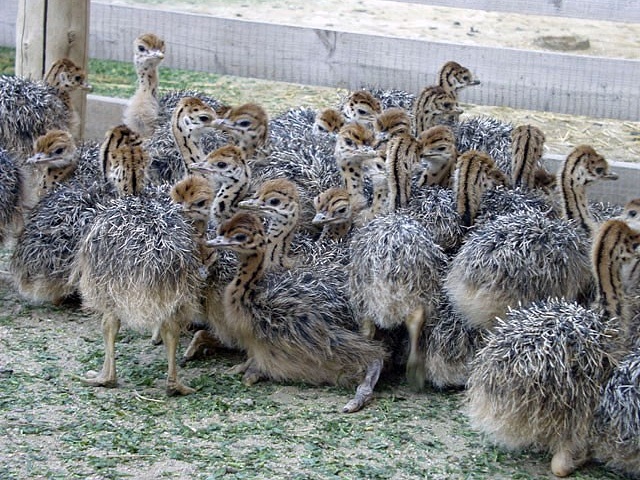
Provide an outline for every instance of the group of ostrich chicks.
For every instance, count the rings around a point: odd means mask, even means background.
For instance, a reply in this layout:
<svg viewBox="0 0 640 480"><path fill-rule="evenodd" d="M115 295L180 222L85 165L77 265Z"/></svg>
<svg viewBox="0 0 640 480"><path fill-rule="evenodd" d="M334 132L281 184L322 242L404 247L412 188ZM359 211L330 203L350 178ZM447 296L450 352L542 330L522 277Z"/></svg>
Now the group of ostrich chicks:
<svg viewBox="0 0 640 480"><path fill-rule="evenodd" d="M232 369L249 385L264 379L358 387L342 411L355 413L372 400L379 376L402 373L412 387L463 388L470 423L493 441L512 449L531 447L550 452L552 473L565 477L587 461L597 461L634 478L640 476L640 343L638 333L640 259L640 200L630 200L624 209L588 202L587 185L616 178L605 159L587 144L572 149L556 175L541 165L545 136L535 125L515 126L489 118L462 118L458 91L480 83L468 69L452 61L441 66L436 83L418 94L365 88L351 92L336 109L293 108L272 120L257 103L230 106L193 90L158 94L158 69L166 51L164 41L150 32L134 39L134 59L139 85L124 114L123 124L109 129L102 143L74 139L75 116L68 93L86 86L86 73L67 59L56 62L42 83L16 77L0 77L0 240L11 247L10 271L17 290L29 301L60 304L78 295L85 307L102 315L105 355L101 371L88 373L84 381L93 386L116 387L115 342L122 321L134 328L148 328L155 343L164 343L168 360L167 393L183 395L195 392L178 377L177 351L181 334L195 330L182 362L222 348L244 351L247 360Z"/></svg>

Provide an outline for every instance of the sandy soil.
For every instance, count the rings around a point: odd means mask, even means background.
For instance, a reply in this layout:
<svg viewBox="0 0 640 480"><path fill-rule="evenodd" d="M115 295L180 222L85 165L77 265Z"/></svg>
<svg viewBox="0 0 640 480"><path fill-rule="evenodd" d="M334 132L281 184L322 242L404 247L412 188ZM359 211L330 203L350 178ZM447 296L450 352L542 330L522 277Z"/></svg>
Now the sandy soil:
<svg viewBox="0 0 640 480"><path fill-rule="evenodd" d="M538 38L549 35L568 35L589 39L590 48L573 52L579 54L636 59L640 58L640 25L556 17L545 17L460 9L382 0L212 0L204 1L134 0L113 0L109 3L127 4L154 5L173 10L210 14L222 17L340 30L361 33L425 39L475 45L496 46L537 50L545 48L539 44Z"/></svg>

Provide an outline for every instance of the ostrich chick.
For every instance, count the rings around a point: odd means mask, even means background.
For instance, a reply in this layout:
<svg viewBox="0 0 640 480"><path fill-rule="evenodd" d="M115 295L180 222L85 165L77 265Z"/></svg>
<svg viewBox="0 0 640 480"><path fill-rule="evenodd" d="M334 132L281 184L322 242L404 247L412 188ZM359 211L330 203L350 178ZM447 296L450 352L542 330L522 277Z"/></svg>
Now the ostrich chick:
<svg viewBox="0 0 640 480"><path fill-rule="evenodd" d="M418 141L422 148L419 157L419 163L422 170L417 181L418 187L431 186L436 186L447 187L451 186L453 178L453 172L455 168L458 154L455 143L455 138L453 132L449 127L442 125L436 125L422 132L418 137Z"/></svg>
<svg viewBox="0 0 640 480"><path fill-rule="evenodd" d="M373 389L379 376L385 356L383 348L378 344L363 337L358 331L345 328L353 314L347 297L323 278L305 270L300 277L295 270L281 270L265 273L265 238L261 221L252 214L239 213L220 227L217 237L208 243L214 247L231 249L237 253L240 263L236 277L227 287L225 293L225 319L235 331L240 344L246 350L250 360L245 373L245 382L251 383L263 377L278 381L302 381L314 384L332 384L347 385L359 383L355 397L343 407L343 413L360 410L373 397Z"/></svg>
<svg viewBox="0 0 640 480"><path fill-rule="evenodd" d="M250 163L261 164L265 161L269 154L270 147L269 142L269 133L268 114L262 106L254 103L248 103L239 106L233 107L226 111L223 117L219 118L214 121L214 127L222 130L228 133L234 139L236 144L244 153L245 157Z"/></svg>
<svg viewBox="0 0 640 480"><path fill-rule="evenodd" d="M126 108L123 115L123 122L132 130L144 137L150 137L158 121L159 112L158 91L158 66L164 58L165 48L165 42L159 37L151 33L146 33L137 37L133 42L134 50L134 63L137 75L137 87Z"/></svg>
<svg viewBox="0 0 640 480"><path fill-rule="evenodd" d="M100 146L95 144L88 147L84 144L77 148L70 134L66 131L54 130L38 138L34 154L27 162L36 166L40 171L39 187L35 187L43 196L39 198L30 198L31 205L22 230L17 237L15 247L12 252L10 267L14 283L22 296L33 302L49 302L58 305L68 300L76 300L77 287L70 279L73 262L79 243L86 233L96 214L99 207L113 197L114 188L101 177L98 158Z"/></svg>
<svg viewBox="0 0 640 480"><path fill-rule="evenodd" d="M366 90L358 90L349 94L342 106L342 111L347 122L353 122L358 123L370 129L372 129L376 116L382 112L381 103L372 93Z"/></svg>
<svg viewBox="0 0 640 480"><path fill-rule="evenodd" d="M37 138L34 145L34 154L26 160L26 165L32 165L39 173L39 179L36 194L36 201L40 199L56 185L67 180L74 172L76 168L76 155L77 149L72 136L68 131L60 130L52 130Z"/></svg>
<svg viewBox="0 0 640 480"><path fill-rule="evenodd" d="M223 138L224 134L213 128L213 122L217 115L213 107L200 98L195 96L188 95L176 99L170 118L165 119L161 118L152 136L144 143L152 159L149 169L149 178L152 183L160 184L165 183L174 184L186 175L193 173L190 169L191 164L201 161L209 151L228 143L228 138Z"/></svg>
<svg viewBox="0 0 640 480"><path fill-rule="evenodd" d="M454 61L448 61L442 65L438 73L438 85L457 97L458 92L467 87L478 85L481 83L466 66L465 67Z"/></svg>
<svg viewBox="0 0 640 480"><path fill-rule="evenodd" d="M334 150L334 154L336 162L343 180L343 185L349 194L351 204L356 214L366 208L368 202L364 194L364 181L362 173L363 166L363 162L376 158L378 154L373 147L375 140L374 134L369 130L358 123L349 123L340 129Z"/></svg>
<svg viewBox="0 0 640 480"><path fill-rule="evenodd" d="M247 194L250 185L251 175L251 169L247 163L245 154L241 148L233 145L227 145L210 152L203 161L192 163L189 170L207 178L211 186L217 191L211 209L212 219L218 224L230 218L236 212L238 204Z"/></svg>
<svg viewBox="0 0 640 480"><path fill-rule="evenodd" d="M413 106L413 111L414 133L417 136L430 127L441 124L448 124L458 119L462 111L454 94L439 86L431 86L423 89Z"/></svg>
<svg viewBox="0 0 640 480"><path fill-rule="evenodd" d="M79 117L72 104L70 94L77 91L87 90L91 88L86 82L86 72L69 59L63 58L53 63L42 81L38 82L17 76L0 76L0 147L5 148L20 159L28 157L31 153L35 139L52 129L67 129L78 139Z"/></svg>
<svg viewBox="0 0 640 480"><path fill-rule="evenodd" d="M312 129L314 134L318 134L322 133L327 134L336 135L345 122L345 119L341 111L334 108L327 108L317 113Z"/></svg>
<svg viewBox="0 0 640 480"><path fill-rule="evenodd" d="M299 194L294 183L286 179L272 179L262 183L252 198L241 201L238 206L242 209L252 211L260 217L264 217L267 223L266 242L266 253L265 257L268 265L276 267L283 267L287 268L293 266L289 254L291 244L300 215Z"/></svg>
<svg viewBox="0 0 640 480"><path fill-rule="evenodd" d="M69 113L68 129L74 138L79 139L82 135L80 128L80 117L79 113L73 104L71 95L77 91L92 91L91 85L86 82L86 73L84 69L76 64L71 60L67 58L63 58L54 62L44 77L44 82L55 88L59 96L64 103Z"/></svg>
<svg viewBox="0 0 640 480"><path fill-rule="evenodd" d="M140 137L123 125L115 128L105 142L105 152L103 156L106 176L122 190L118 198L99 209L91 227L81 242L76 257L72 279L76 280L85 306L101 314L105 351L104 363L101 372L89 372L84 382L93 386L113 387L117 385L115 357L115 342L122 321L135 328L159 329L166 350L168 363L167 393L185 395L194 391L179 380L177 375L176 352L180 331L199 313L201 280L199 269L201 264L193 227L184 215L181 206L172 202L167 194L160 189L143 191L145 153L140 149Z"/></svg>
<svg viewBox="0 0 640 480"><path fill-rule="evenodd" d="M343 188L332 187L322 192L314 198L314 205L316 213L311 223L323 228L318 241L322 241L323 239L338 240L345 238L352 227L352 211L348 192Z"/></svg>
<svg viewBox="0 0 640 480"><path fill-rule="evenodd" d="M214 192L205 178L192 175L188 175L182 180L175 184L170 191L170 195L173 202L181 206L184 214L189 220L193 226L195 236L194 241L198 246L203 269L207 270L217 258L215 251L205 245L205 238L210 218L211 205L213 204Z"/></svg>

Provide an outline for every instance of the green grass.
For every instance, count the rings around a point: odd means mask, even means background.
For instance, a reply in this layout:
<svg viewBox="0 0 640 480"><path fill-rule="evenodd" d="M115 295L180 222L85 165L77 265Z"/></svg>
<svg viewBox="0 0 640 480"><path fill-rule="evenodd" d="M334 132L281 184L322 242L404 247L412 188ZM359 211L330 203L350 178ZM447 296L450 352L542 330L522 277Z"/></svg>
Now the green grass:
<svg viewBox="0 0 640 480"><path fill-rule="evenodd" d="M15 72L15 49L6 47L0 47L0 74L5 75L13 75Z"/></svg>

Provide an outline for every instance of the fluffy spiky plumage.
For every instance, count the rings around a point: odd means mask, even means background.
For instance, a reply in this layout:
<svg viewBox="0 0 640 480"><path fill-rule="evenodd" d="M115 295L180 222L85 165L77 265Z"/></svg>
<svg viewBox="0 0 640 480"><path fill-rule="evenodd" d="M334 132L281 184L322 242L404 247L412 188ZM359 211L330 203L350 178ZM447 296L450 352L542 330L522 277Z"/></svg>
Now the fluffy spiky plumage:
<svg viewBox="0 0 640 480"><path fill-rule="evenodd" d="M309 136L314 135L313 126L315 122L317 110L307 107L299 107L297 108L291 108L271 119L269 123L269 128L271 140L274 149L289 151L294 151L298 148L296 143L301 138L309 138Z"/></svg>
<svg viewBox="0 0 640 480"><path fill-rule="evenodd" d="M456 209L455 196L451 189L434 186L434 187L412 189L412 197L408 207L415 213L416 217L432 235L434 242L440 246L445 252L454 252L462 241L465 231L461 224L460 217Z"/></svg>
<svg viewBox="0 0 640 480"><path fill-rule="evenodd" d="M470 150L478 150L488 153L495 161L498 167L509 176L511 169L511 134L514 126L511 123L505 122L489 116L480 116L465 119L457 123L454 127L457 148L460 153Z"/></svg>
<svg viewBox="0 0 640 480"><path fill-rule="evenodd" d="M559 215L559 205L541 191L537 190L526 190L520 187L515 188L511 188L504 186L499 186L494 189L488 190L484 195L476 219L476 223L480 224L494 220L499 216L503 215L514 214L521 212L528 212L532 215L535 214L547 216L551 218L557 218Z"/></svg>
<svg viewBox="0 0 640 480"><path fill-rule="evenodd" d="M470 418L474 427L490 434L493 440L509 448L518 448L541 445L554 452L561 442L569 441L579 449L584 448L600 396L600 389L610 374L616 359L611 355L618 349L615 340L619 332L616 323L603 318L600 314L575 303L568 303L562 300L550 300L543 302L536 302L508 313L504 319L498 321L493 331L488 334L487 344L477 354L469 381L467 395Z"/></svg>
<svg viewBox="0 0 640 480"><path fill-rule="evenodd" d="M480 225L470 234L452 261L445 284L448 295L458 312L466 318L470 325L477 328L489 326L495 317L503 315L508 306L515 307L520 302L526 304L535 300L556 296L576 300L591 282L591 269L589 257L589 237L574 224L561 219L550 219L532 211L528 216L521 213L499 216L491 223ZM497 221L501 228L493 227Z"/></svg>
<svg viewBox="0 0 640 480"><path fill-rule="evenodd" d="M397 107L402 108L408 111L411 111L416 98L415 95L399 89L383 89L375 87L363 87L367 90L376 98L380 101L381 106L383 110L390 108Z"/></svg>
<svg viewBox="0 0 640 480"><path fill-rule="evenodd" d="M612 204L608 202L597 202L589 202L589 211L592 217L594 222L598 224L603 223L607 220L618 216L622 214L623 209L620 205Z"/></svg>
<svg viewBox="0 0 640 480"><path fill-rule="evenodd" d="M471 365L476 352L485 342L485 331L472 329L466 323L455 311L445 297L442 299L435 319L428 322L422 333L421 348L424 352L425 380L437 388L461 388L466 385L471 371Z"/></svg>
<svg viewBox="0 0 640 480"><path fill-rule="evenodd" d="M101 164L99 159L100 151L100 144L93 141L83 141L78 144L78 158L75 170L72 179L81 185L87 188L94 184L103 182L103 174L101 170Z"/></svg>
<svg viewBox="0 0 640 480"><path fill-rule="evenodd" d="M277 136L285 136L285 132L276 128L272 133L272 141L273 149L267 163L255 167L252 171L252 190L257 189L258 185L270 179L277 178L286 178L292 181L297 185L300 196L300 224L303 229L311 229L311 221L315 214L313 199L321 192L331 187L335 187L341 185L341 176L333 156L335 148L335 138L328 135L314 135L310 133L300 137L292 137L288 141Z"/></svg>
<svg viewBox="0 0 640 480"><path fill-rule="evenodd" d="M7 241L8 237L14 235L21 229L23 221L23 214L21 208L24 197L24 172L16 160L15 156L9 154L6 150L0 149L0 245Z"/></svg>
<svg viewBox="0 0 640 480"><path fill-rule="evenodd" d="M69 281L73 263L79 243L87 232L94 220L97 206L114 193L107 185L84 186L80 183L73 182L60 186L43 197L29 214L24 229L18 239L12 254L10 268L19 293L31 301L59 303L77 292L76 285Z"/></svg>
<svg viewBox="0 0 640 480"><path fill-rule="evenodd" d="M425 383L423 358L420 349L420 337L424 324L432 321L439 306L441 279L447 263L446 255L419 221L399 209L384 215L375 217L354 233L351 243L351 262L349 270L349 289L351 300L363 331L372 336L379 330L390 348L395 348L395 335L388 335L400 327L405 327L409 338L409 353L406 359L406 374L409 381L415 388L421 388ZM393 362L397 364L400 357L404 360L405 351L397 352L393 351Z"/></svg>
<svg viewBox="0 0 640 480"><path fill-rule="evenodd" d="M351 387L362 381L370 364L385 358L384 350L377 342L367 340L359 333L348 298L345 294L344 283L332 281L333 277L302 269L270 271L259 283L260 292L253 297L251 303L246 306L254 319L253 332L260 344L249 345L249 354L253 356L261 371L273 380L282 381L298 380L314 384L334 384Z"/></svg>
<svg viewBox="0 0 640 480"><path fill-rule="evenodd" d="M68 127L71 116L63 100L59 97L55 88L42 82L33 81L17 76L0 76L0 147L26 158L32 151L34 139L51 129L64 129Z"/></svg>
<svg viewBox="0 0 640 480"><path fill-rule="evenodd" d="M419 305L424 305L426 309L436 308L437 296L431 294L440 289L440 280L447 262L445 254L422 225L409 215L395 213L377 217L355 232L351 243L350 294L358 316L371 318L380 328L392 328L402 323L407 316Z"/></svg>
<svg viewBox="0 0 640 480"><path fill-rule="evenodd" d="M197 311L200 280L198 269L200 265L192 228L181 213L180 206L173 204L166 193L158 192L153 196L129 196L114 200L98 208L95 220L81 243L74 270L85 305L99 312L116 312L117 316L134 328L154 327L180 310L191 312ZM185 324L190 318L185 314L183 318Z"/></svg>
<svg viewBox="0 0 640 480"><path fill-rule="evenodd" d="M596 424L594 440L595 448L595 457L614 470L621 472L633 478L640 478L640 345L636 345L635 349L625 356L616 368L603 389L596 415Z"/></svg>

